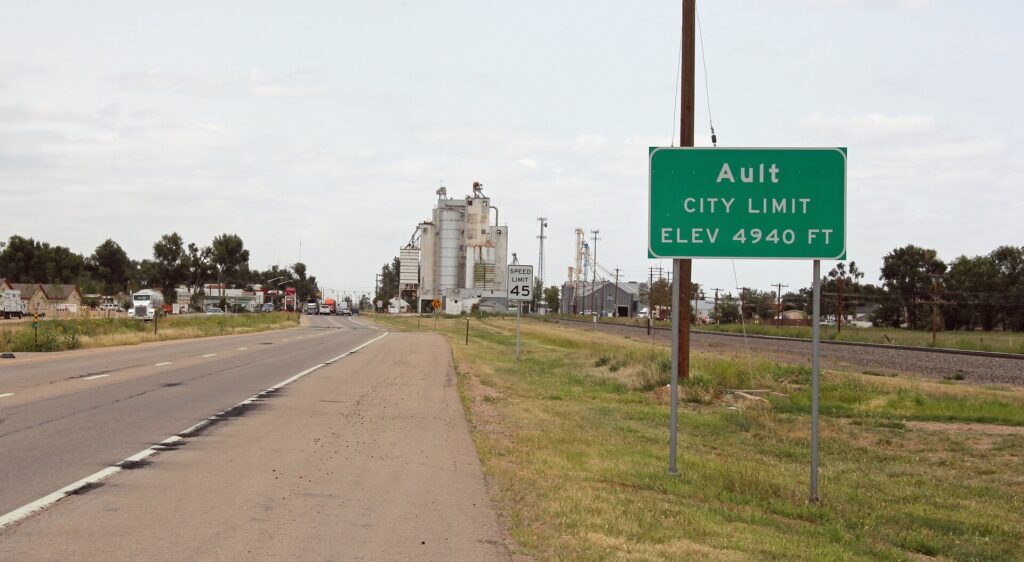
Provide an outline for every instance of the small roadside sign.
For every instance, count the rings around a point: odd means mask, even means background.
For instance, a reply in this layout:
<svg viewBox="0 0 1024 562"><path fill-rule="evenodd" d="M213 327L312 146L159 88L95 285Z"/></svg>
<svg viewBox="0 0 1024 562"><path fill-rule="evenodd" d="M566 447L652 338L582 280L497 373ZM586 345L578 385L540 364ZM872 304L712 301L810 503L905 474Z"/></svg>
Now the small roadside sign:
<svg viewBox="0 0 1024 562"><path fill-rule="evenodd" d="M436 311L440 310L442 304L440 300L438 299L434 299L431 304L432 307L434 311Z"/></svg>
<svg viewBox="0 0 1024 562"><path fill-rule="evenodd" d="M508 299L518 301L529 301L533 300L532 290L534 281L532 265L510 265L508 268Z"/></svg>

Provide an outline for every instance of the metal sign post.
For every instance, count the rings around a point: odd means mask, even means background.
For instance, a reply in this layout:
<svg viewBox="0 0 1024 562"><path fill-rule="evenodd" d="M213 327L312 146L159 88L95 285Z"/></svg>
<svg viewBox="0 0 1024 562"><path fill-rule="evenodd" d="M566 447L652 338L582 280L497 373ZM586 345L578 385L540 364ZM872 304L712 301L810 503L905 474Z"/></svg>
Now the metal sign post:
<svg viewBox="0 0 1024 562"><path fill-rule="evenodd" d="M818 489L818 458L819 436L819 390L820 354L820 260L813 260L813 295L812 312L813 316L812 323L812 384L811 421L811 445L810 502L815 504L819 502Z"/></svg>
<svg viewBox="0 0 1024 562"><path fill-rule="evenodd" d="M517 303L516 308L517 313L516 316L516 338L515 357L516 361L520 361L520 341L521 343L520 335L521 313L521 303Z"/></svg>
<svg viewBox="0 0 1024 562"><path fill-rule="evenodd" d="M515 354L517 362L520 358L520 338L521 306L523 301L531 301L534 281L533 275L534 271L532 265L522 265L516 264L508 266L508 299L512 301L516 301L516 349Z"/></svg>

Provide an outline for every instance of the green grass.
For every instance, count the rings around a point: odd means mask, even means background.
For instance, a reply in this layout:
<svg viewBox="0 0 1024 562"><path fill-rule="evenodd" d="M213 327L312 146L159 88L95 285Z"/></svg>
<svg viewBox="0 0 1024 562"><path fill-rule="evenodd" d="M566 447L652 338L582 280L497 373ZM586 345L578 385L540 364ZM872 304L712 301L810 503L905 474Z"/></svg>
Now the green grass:
<svg viewBox="0 0 1024 562"><path fill-rule="evenodd" d="M1012 430L1024 424L1024 391L1003 388L989 389L883 377L827 372L822 380L821 505L808 504L809 372L805 367L695 353L690 378L681 386L680 476L667 476L667 350L618 337L536 322L523 323L523 360L514 361L514 322L500 319L471 320L470 345L464 345L465 319L441 319L437 329L452 341L463 398L485 471L497 484L499 498L521 552L539 559L592 560L710 559L715 560L909 560L921 555L951 559L1019 560L1024 542L1024 479L1019 474L1024 455L1024 434ZM774 391L768 406L754 407L730 401L730 389L750 387ZM953 431L939 423L921 429L920 422L1000 424L1001 432ZM416 319L380 319L402 329L415 329Z"/></svg>
<svg viewBox="0 0 1024 562"><path fill-rule="evenodd" d="M889 328L860 328L852 326L844 326L841 331L835 326L821 326L821 336L823 340L933 347L931 332L925 331ZM934 347L940 348L1024 354L1024 333L1014 332L942 332L937 333ZM778 327L762 324L745 324L700 325L692 328L698 330L731 333L741 333L811 339L811 327L789 326ZM646 319L628 318L600 318L600 323L639 326L646 326ZM592 317L556 315L550 315L546 320L565 319L590 321ZM654 320L653 325L657 327L671 328L671 322Z"/></svg>
<svg viewBox="0 0 1024 562"><path fill-rule="evenodd" d="M26 352L31 351L62 351L71 349L128 345L147 342L253 332L290 327L298 325L298 314L279 312L265 314L197 315L172 316L160 319L154 335L154 323L125 318L71 320L48 320L38 322L38 330L34 329L29 321L0 327L0 351Z"/></svg>

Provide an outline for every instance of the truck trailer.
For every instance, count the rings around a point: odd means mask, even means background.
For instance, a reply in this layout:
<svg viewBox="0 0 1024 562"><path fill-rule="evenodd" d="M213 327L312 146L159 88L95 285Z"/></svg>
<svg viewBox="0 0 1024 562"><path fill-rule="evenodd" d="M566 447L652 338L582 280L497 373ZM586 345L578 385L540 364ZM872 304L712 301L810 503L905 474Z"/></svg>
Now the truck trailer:
<svg viewBox="0 0 1024 562"><path fill-rule="evenodd" d="M21 293L17 290L3 290L0 300L0 313L4 319L16 318L20 319L26 314L25 305L21 299Z"/></svg>

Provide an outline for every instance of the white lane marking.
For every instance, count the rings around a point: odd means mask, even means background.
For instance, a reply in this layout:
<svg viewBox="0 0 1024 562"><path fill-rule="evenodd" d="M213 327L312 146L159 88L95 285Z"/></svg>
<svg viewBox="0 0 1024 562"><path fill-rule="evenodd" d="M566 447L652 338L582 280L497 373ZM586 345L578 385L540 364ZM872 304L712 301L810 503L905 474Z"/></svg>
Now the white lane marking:
<svg viewBox="0 0 1024 562"><path fill-rule="evenodd" d="M280 340L283 342L289 341L288 338L286 338L284 339Z"/></svg>
<svg viewBox="0 0 1024 562"><path fill-rule="evenodd" d="M13 393L6 393L4 394L0 394L0 398L4 398L7 397L12 396L15 394Z"/></svg>
<svg viewBox="0 0 1024 562"><path fill-rule="evenodd" d="M236 349L239 351L243 351L249 349L246 347L241 347Z"/></svg>
<svg viewBox="0 0 1024 562"><path fill-rule="evenodd" d="M0 516L0 529L19 521L38 511L48 508L79 488L101 481L123 470L121 465L130 462L140 461L163 450L162 446L171 444L184 440L183 435L188 435L210 424L230 409L252 403L281 388L313 372L362 349L387 335L387 332L347 352L299 373L239 403L235 406L201 421L152 447L143 450L109 467L103 469L43 497L5 514Z"/></svg>
<svg viewBox="0 0 1024 562"><path fill-rule="evenodd" d="M83 380L91 380L106 377L110 375L106 374L99 374L101 375L97 375L86 377L84 377Z"/></svg>
<svg viewBox="0 0 1024 562"><path fill-rule="evenodd" d="M218 354L214 353L208 353L210 354L205 354L200 357L205 358L216 356Z"/></svg>
<svg viewBox="0 0 1024 562"><path fill-rule="evenodd" d="M172 364L172 362L170 361L165 361L167 362L163 362L155 364L154 366L158 366L156 367Z"/></svg>

